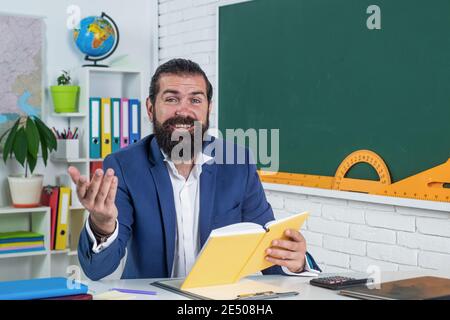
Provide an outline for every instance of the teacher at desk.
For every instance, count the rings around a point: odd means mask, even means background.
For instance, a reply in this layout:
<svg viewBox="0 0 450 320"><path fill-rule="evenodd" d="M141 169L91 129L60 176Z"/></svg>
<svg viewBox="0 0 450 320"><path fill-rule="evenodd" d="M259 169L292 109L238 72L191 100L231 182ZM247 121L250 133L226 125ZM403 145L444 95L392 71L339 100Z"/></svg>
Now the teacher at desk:
<svg viewBox="0 0 450 320"><path fill-rule="evenodd" d="M194 265L197 256L213 229L240 222L254 222L262 225L274 219L272 208L266 199L262 185L248 149L206 135L213 93L212 85L199 65L189 60L175 59L162 64L153 75L146 104L148 115L154 127L154 133L133 144L110 155L104 159L103 170L98 169L90 181L74 167L69 167L68 172L77 187L76 191L80 201L90 214L80 235L78 255L83 271L91 280L99 280L114 272L127 251L127 257L122 279L185 277ZM275 240L267 251L266 259L275 265L264 270L262 274L308 275L321 272L313 257L307 253L307 245L304 238L298 230L285 230L288 240ZM234 155L243 155L244 163L229 163L227 155L231 150Z"/></svg>

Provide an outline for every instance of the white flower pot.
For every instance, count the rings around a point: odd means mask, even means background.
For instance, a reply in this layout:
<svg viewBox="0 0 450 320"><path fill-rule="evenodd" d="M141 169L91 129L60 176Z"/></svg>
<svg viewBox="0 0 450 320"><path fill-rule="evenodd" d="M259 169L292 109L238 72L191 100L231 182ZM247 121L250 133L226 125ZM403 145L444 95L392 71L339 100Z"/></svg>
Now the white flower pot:
<svg viewBox="0 0 450 320"><path fill-rule="evenodd" d="M13 206L19 208L29 208L41 206L40 205L41 196L43 184L43 175L33 175L26 178L22 175L14 175L8 177L8 179Z"/></svg>

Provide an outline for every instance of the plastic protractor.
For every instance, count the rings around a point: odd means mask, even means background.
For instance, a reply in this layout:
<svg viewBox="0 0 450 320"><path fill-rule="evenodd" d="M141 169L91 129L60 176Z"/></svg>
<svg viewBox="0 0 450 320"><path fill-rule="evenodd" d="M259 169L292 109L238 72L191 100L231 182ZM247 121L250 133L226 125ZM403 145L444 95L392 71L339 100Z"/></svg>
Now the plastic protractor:
<svg viewBox="0 0 450 320"><path fill-rule="evenodd" d="M333 185L333 189L342 190L343 188L343 184L347 181L349 185L344 189L351 189L351 182L360 182L355 184L356 189L361 189L361 183L365 183L369 186L370 185L369 189L376 184L391 185L391 179L388 168L383 159L379 155L372 151L368 150L359 150L352 153L345 158L339 166L336 172L334 181ZM363 180L359 180L355 179L345 178L346 174L350 171L350 169L358 163L366 163L373 167L379 177L379 181ZM367 190L351 190L354 191L358 191L367 192L370 190L363 188Z"/></svg>

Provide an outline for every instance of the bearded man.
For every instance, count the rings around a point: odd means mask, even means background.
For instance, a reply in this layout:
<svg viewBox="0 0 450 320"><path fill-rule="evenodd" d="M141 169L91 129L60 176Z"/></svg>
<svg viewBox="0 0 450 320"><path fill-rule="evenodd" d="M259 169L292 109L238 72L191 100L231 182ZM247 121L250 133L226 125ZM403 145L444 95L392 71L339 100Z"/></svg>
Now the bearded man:
<svg viewBox="0 0 450 320"><path fill-rule="evenodd" d="M84 272L91 280L98 280L114 272L127 251L127 258L122 278L152 278L185 277L194 265L197 256L213 229L240 222L253 222L262 225L274 219L272 208L267 201L255 166L247 149L206 135L212 104L213 89L206 75L197 63L183 59L173 59L161 65L152 78L146 103L148 115L154 126L154 133L133 144L110 155L104 159L103 170L98 169L91 180L81 175L75 167L70 167L68 171L77 186L77 194L81 203L90 213L80 237L78 249L78 256ZM287 240L275 240L267 251L266 259L275 265L264 270L262 274L274 274L305 275L306 271L317 273L321 270L307 252L305 239L298 230L286 230ZM245 163L224 163L224 159L239 159L239 154L244 155ZM236 156L227 157L226 153L231 149Z"/></svg>

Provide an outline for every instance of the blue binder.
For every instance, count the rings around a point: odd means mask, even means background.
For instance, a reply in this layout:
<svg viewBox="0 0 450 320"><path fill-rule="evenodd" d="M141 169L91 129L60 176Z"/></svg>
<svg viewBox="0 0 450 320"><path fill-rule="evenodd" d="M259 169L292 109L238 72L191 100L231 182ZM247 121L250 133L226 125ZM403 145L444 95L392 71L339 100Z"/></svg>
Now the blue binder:
<svg viewBox="0 0 450 320"><path fill-rule="evenodd" d="M91 159L96 159L101 158L101 140L100 133L101 133L100 129L101 119L100 115L101 99L99 98L90 98L89 109L89 122L90 126L89 135L90 140L89 147L89 155Z"/></svg>
<svg viewBox="0 0 450 320"><path fill-rule="evenodd" d="M47 298L73 295L86 294L88 291L88 287L81 283L72 281L65 278L41 278L37 279L13 281L0 282L0 300L26 300Z"/></svg>
<svg viewBox="0 0 450 320"><path fill-rule="evenodd" d="M140 101L137 99L129 99L129 132L130 144L136 143L140 140L141 136L140 131L141 133L140 110Z"/></svg>
<svg viewBox="0 0 450 320"><path fill-rule="evenodd" d="M114 152L120 149L121 142L120 139L120 125L121 103L121 99L117 98L111 98L111 117L112 139L112 152Z"/></svg>

